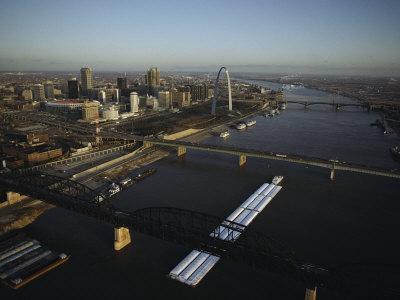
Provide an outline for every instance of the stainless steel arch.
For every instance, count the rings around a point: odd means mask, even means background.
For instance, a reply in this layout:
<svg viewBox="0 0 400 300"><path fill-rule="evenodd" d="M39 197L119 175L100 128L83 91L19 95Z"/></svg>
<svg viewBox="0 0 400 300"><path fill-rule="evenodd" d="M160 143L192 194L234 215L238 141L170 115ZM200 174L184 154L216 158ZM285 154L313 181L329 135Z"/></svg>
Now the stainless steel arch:
<svg viewBox="0 0 400 300"><path fill-rule="evenodd" d="M219 81L220 75L223 69L224 71L225 69L226 78L227 76L228 86L228 95L229 107L229 111L232 111L232 103L231 86L229 73L226 67L224 66L222 66L219 71L216 79L215 84L214 93L212 103L212 109L211 114L215 116L217 98L220 96Z"/></svg>

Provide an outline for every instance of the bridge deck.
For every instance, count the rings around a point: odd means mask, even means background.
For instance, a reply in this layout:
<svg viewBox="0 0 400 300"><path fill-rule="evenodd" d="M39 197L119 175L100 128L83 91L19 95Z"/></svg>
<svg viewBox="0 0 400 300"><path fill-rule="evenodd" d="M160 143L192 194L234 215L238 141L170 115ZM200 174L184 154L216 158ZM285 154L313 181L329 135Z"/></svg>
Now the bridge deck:
<svg viewBox="0 0 400 300"><path fill-rule="evenodd" d="M294 154L284 154L267 151L229 146L218 146L207 144L203 144L180 141L149 140L146 141L152 144L157 145L176 147L181 147L183 146L189 149L223 153L240 156L241 155L252 157L289 162L294 163L308 165L330 169L347 171L368 174L389 177L396 178L400 178L400 173L381 168L368 166L359 164L336 161L327 159L317 158Z"/></svg>

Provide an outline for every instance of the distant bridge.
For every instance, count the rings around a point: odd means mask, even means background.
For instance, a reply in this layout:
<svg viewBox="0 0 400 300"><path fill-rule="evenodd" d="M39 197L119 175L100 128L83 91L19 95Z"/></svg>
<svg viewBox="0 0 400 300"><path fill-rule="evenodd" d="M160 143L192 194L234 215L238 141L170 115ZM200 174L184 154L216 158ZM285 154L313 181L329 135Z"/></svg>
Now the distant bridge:
<svg viewBox="0 0 400 300"><path fill-rule="evenodd" d="M310 106L317 105L328 105L338 109L342 107L357 107L364 108L368 110L380 109L384 108L388 108L396 110L400 109L400 101L360 101L352 103L340 102L327 102L317 101L291 100L287 100L279 102L283 103L289 103L302 105L306 108Z"/></svg>
<svg viewBox="0 0 400 300"><path fill-rule="evenodd" d="M331 106L337 109L339 109L342 107L357 107L369 109L369 105L365 103L353 103L333 102L320 102L296 100L289 100L285 101L281 101L285 103L298 104L303 106L306 108L310 106L317 105L326 105Z"/></svg>
<svg viewBox="0 0 400 300"><path fill-rule="evenodd" d="M149 139L144 141L144 145L150 146L155 145L174 147L178 149L178 156L184 155L187 149L199 150L204 151L222 153L238 156L239 158L239 165L245 164L247 157L252 157L261 158L313 166L330 169L331 171L331 179L333 179L336 170L348 171L353 172L380 176L396 178L400 179L400 172L397 172L385 169L358 164L343 162L336 160L317 158L294 154L286 154L267 151L236 147L234 146L226 146L195 143L180 141L173 141Z"/></svg>

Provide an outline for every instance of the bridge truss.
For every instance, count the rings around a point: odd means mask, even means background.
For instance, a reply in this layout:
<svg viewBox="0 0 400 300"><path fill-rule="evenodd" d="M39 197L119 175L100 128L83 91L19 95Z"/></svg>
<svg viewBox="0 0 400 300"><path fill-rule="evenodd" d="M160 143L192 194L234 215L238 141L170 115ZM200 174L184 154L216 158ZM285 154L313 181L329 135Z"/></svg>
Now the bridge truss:
<svg viewBox="0 0 400 300"><path fill-rule="evenodd" d="M164 240L180 244L216 255L238 261L244 262L256 268L260 268L280 274L303 283L308 286L318 286L346 292L355 292L359 294L367 290L370 296L372 287L382 295L382 290L390 295L399 295L400 266L374 264L354 264L331 268L321 267L301 261L292 252L279 242L261 233L252 230L234 222L199 212L170 207L154 207L141 209L131 212L121 211L112 205L113 197L108 197L72 180L36 172L22 175L11 173L0 174L0 185L7 189L37 198L49 203L93 217L118 227L123 227ZM228 230L232 239L222 240L214 230L219 226ZM234 242L233 236L235 232L241 232L240 238Z"/></svg>

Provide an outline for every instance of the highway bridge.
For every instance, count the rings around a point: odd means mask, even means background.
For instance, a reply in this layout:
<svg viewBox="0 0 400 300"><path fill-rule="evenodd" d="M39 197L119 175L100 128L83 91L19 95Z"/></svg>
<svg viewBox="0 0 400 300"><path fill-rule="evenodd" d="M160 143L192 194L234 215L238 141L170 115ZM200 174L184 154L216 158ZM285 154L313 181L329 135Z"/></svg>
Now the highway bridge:
<svg viewBox="0 0 400 300"><path fill-rule="evenodd" d="M231 146L214 145L181 141L173 141L153 139L145 139L143 141L144 145L149 147L153 145L165 146L177 148L179 157L186 153L186 149L190 149L234 155L239 157L239 165L241 166L245 164L248 156L249 157L261 158L271 160L281 161L330 169L331 173L330 174L331 179L334 179L335 172L339 170L374 175L400 179L400 172L358 164L320 158L310 157L302 155L281 153Z"/></svg>
<svg viewBox="0 0 400 300"><path fill-rule="evenodd" d="M400 101L360 101L352 103L340 102L323 102L319 101L295 100L284 100L277 103L289 103L303 105L306 109L310 106L317 105L326 105L334 107L335 109L339 109L343 107L355 107L364 108L368 110L368 111L376 109L383 109L400 110Z"/></svg>
<svg viewBox="0 0 400 300"><path fill-rule="evenodd" d="M112 202L116 197L108 197L72 180L36 172L29 173L22 175L9 172L0 174L0 185L10 190L33 197L69 210L89 216L110 224L118 228L125 228L161 239L193 248L236 261L242 261L256 268L265 269L269 272L273 272L303 283L307 287L323 287L347 294L371 296L372 292L381 295L399 296L399 265L390 265L361 263L330 267L319 266L299 260L295 254L281 243L263 234L247 228L242 225L217 217L194 211L170 207L153 207L141 209L130 212L120 210L113 206ZM219 226L226 228L232 232L237 231L242 233L237 241L233 239L221 240L217 234L212 236L209 233Z"/></svg>
<svg viewBox="0 0 400 300"><path fill-rule="evenodd" d="M149 146L155 145L172 147L177 148L179 156L185 155L187 149L191 149L205 151L223 153L238 156L240 166L244 165L248 157L254 157L272 160L276 160L299 164L325 168L330 170L330 178L334 179L336 171L345 171L382 176L396 178L400 178L400 173L397 171L388 170L376 167L333 160L311 157L295 154L278 153L267 151L229 146L216 146L214 145L157 139L150 137L145 137L124 133L104 130L100 132L98 136L107 140L125 142L133 142L140 141ZM79 125L70 124L66 121L55 120L53 115L39 115L30 114L11 114L7 117L13 118L17 117L27 118L38 122L60 127L72 131L78 132L89 139L96 136L95 129L93 126L87 128ZM343 105L350 106L357 106L363 104L348 104L344 103ZM318 104L318 102L313 102L313 104Z"/></svg>
<svg viewBox="0 0 400 300"><path fill-rule="evenodd" d="M293 100L287 100L283 102L285 103L298 104L303 106L307 108L314 105L325 105L334 107L335 109L339 109L343 107L358 107L362 108L369 109L369 104L365 103L353 103L333 102L320 102L316 101L316 102L311 101Z"/></svg>

